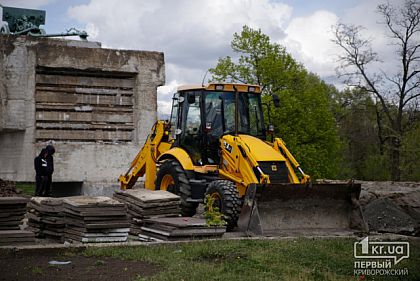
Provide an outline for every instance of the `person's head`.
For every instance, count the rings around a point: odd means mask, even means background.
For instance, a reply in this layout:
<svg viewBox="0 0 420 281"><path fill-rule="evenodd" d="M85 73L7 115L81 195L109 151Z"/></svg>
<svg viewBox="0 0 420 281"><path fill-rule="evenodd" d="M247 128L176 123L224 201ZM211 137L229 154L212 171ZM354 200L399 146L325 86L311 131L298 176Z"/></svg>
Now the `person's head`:
<svg viewBox="0 0 420 281"><path fill-rule="evenodd" d="M51 145L47 145L46 148L45 148L48 153L48 155L52 156L55 152L55 150L54 146L50 144Z"/></svg>
<svg viewBox="0 0 420 281"><path fill-rule="evenodd" d="M48 156L48 152L46 148L43 148L40 153L40 155L42 158L46 158Z"/></svg>

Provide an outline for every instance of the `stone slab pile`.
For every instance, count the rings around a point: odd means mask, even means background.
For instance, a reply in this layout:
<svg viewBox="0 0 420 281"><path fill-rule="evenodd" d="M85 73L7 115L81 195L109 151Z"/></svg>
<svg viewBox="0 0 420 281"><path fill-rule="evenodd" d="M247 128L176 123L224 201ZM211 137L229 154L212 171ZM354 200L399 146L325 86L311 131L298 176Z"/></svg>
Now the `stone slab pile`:
<svg viewBox="0 0 420 281"><path fill-rule="evenodd" d="M50 239L62 241L63 239L65 224L63 209L63 198L39 197L32 197L30 201L27 206L28 229L35 233L35 236L41 238L50 238Z"/></svg>
<svg viewBox="0 0 420 281"><path fill-rule="evenodd" d="M29 199L21 197L0 197L0 230L20 230L19 226L22 222L24 215L26 212L26 205Z"/></svg>
<svg viewBox="0 0 420 281"><path fill-rule="evenodd" d="M226 231L226 227L210 227L206 225L205 219L190 217L174 217L170 218L158 218L144 219L139 236L139 240L144 241L166 241L200 239L217 238L222 236Z"/></svg>
<svg viewBox="0 0 420 281"><path fill-rule="evenodd" d="M180 197L172 193L161 190L152 191L147 189L142 188L140 189L134 189L122 191L116 191L114 194L114 198L127 206L130 225L130 233L137 236L141 231L141 227L143 224L143 220L148 218L163 217L176 217L180 215Z"/></svg>
<svg viewBox="0 0 420 281"><path fill-rule="evenodd" d="M27 231L21 230L20 227L26 211L26 205L29 199L21 197L0 197L0 245L2 246L6 245L34 243L35 241L34 233Z"/></svg>
<svg viewBox="0 0 420 281"><path fill-rule="evenodd" d="M69 240L86 243L93 242L124 242L128 239L129 224L126 212L126 206L122 203L108 197L98 196L94 197L84 196L76 196L63 199L63 210L65 217L66 226L65 231L65 240Z"/></svg>

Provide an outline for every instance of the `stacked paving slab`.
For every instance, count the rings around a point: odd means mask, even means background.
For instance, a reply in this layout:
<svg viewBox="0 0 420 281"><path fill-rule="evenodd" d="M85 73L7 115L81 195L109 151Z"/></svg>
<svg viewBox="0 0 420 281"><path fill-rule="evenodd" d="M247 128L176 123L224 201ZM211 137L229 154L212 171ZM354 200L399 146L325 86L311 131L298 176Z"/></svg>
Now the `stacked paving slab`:
<svg viewBox="0 0 420 281"><path fill-rule="evenodd" d="M155 241L178 240L185 240L209 238L214 238L221 237L226 231L226 227L211 227L207 226L205 219L189 217L179 217L175 218L157 218L145 219L138 238L143 241Z"/></svg>
<svg viewBox="0 0 420 281"><path fill-rule="evenodd" d="M140 189L134 189L122 191L116 191L114 194L114 198L127 206L130 225L130 234L137 235L141 232L141 228L144 219L156 217L177 217L180 213L180 197L167 191L158 190L154 191L142 188Z"/></svg>
<svg viewBox="0 0 420 281"><path fill-rule="evenodd" d="M63 210L63 202L62 198L40 197L32 197L30 201L27 206L28 229L35 233L35 236L39 238L49 238L54 240L63 241L65 225Z"/></svg>
<svg viewBox="0 0 420 281"><path fill-rule="evenodd" d="M29 199L21 197L0 197L0 246L4 246L16 244L26 244L35 243L35 238L34 233L26 230L21 230L20 227L23 218L26 211L26 205Z"/></svg>
<svg viewBox="0 0 420 281"><path fill-rule="evenodd" d="M65 217L66 226L65 231L65 240L69 240L86 243L93 242L124 242L128 239L129 225L125 205L122 203L107 197L99 196L95 197L81 196L63 198L63 210Z"/></svg>

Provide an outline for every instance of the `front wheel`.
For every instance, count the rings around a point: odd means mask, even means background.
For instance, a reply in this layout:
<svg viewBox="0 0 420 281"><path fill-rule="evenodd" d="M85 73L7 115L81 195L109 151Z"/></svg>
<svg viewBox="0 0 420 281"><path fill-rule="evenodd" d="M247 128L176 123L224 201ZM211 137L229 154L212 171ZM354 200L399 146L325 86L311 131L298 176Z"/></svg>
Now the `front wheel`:
<svg viewBox="0 0 420 281"><path fill-rule="evenodd" d="M241 201L238 192L234 183L230 181L226 180L216 180L209 184L206 191L206 195L208 195L214 200L213 207L217 207L218 209L223 215L227 223L227 230L230 231L237 225L237 223L241 209Z"/></svg>
<svg viewBox="0 0 420 281"><path fill-rule="evenodd" d="M199 203L188 202L188 199L191 198L191 187L188 179L181 165L175 160L167 160L161 165L159 170L157 174L155 185L156 190L165 190L180 196L181 198L181 212L183 216L192 216L196 213L196 209Z"/></svg>

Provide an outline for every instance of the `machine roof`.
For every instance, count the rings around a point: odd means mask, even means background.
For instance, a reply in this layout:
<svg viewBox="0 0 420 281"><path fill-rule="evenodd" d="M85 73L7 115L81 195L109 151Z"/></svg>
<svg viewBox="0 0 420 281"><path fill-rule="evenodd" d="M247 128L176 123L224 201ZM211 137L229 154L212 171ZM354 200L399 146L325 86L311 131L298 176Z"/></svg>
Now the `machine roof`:
<svg viewBox="0 0 420 281"><path fill-rule="evenodd" d="M207 90L209 91L220 90L215 88L218 87L222 87L223 85L223 90L220 91L235 91L235 87L236 88L238 92L250 92L261 93L261 87L258 85L247 84L231 83L211 83L206 85L192 84L182 85L178 87L178 92L184 91L199 90ZM254 90L253 91L249 89L251 88L252 89L253 86Z"/></svg>

